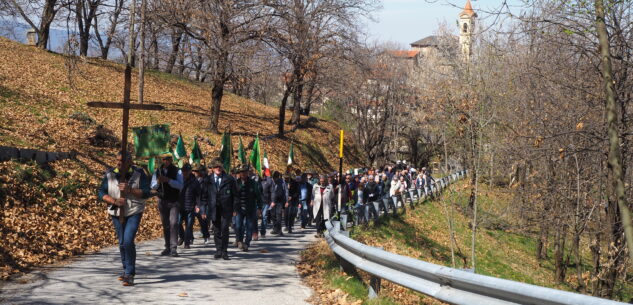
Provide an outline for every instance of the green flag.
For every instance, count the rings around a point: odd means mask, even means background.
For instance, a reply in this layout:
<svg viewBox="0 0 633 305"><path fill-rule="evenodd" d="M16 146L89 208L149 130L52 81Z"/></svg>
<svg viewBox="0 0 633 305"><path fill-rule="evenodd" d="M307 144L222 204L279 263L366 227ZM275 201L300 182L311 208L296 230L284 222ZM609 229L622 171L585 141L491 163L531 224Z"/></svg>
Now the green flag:
<svg viewBox="0 0 633 305"><path fill-rule="evenodd" d="M253 145L253 149L250 154L249 159L250 163L260 176L261 176L262 172L262 165L260 156L261 156L259 140L258 134Z"/></svg>
<svg viewBox="0 0 633 305"><path fill-rule="evenodd" d="M247 163L246 156L241 136L239 138L238 155L238 159L240 163L241 164L245 164Z"/></svg>
<svg viewBox="0 0 633 305"><path fill-rule="evenodd" d="M231 164L233 156L232 154L233 152L230 134L224 133L222 139L222 144L220 152L220 158L222 159L224 166L225 172L230 173L231 168Z"/></svg>
<svg viewBox="0 0 633 305"><path fill-rule="evenodd" d="M155 157L150 157L150 159L148 161L148 171L150 175L153 175L155 168Z"/></svg>
<svg viewBox="0 0 633 305"><path fill-rule="evenodd" d="M288 166L292 165L294 163L295 155L294 157L294 152L293 143L291 143L288 159Z"/></svg>
<svg viewBox="0 0 633 305"><path fill-rule="evenodd" d="M176 147L174 151L174 155L176 160L179 160L185 157L187 153L186 152L182 135L180 135L178 139L178 141Z"/></svg>
<svg viewBox="0 0 633 305"><path fill-rule="evenodd" d="M165 124L163 125L159 125L136 127L132 128L134 141L135 154L136 158L149 157L157 156L169 152L170 130L169 125Z"/></svg>
<svg viewBox="0 0 633 305"><path fill-rule="evenodd" d="M203 156L196 138L194 138L194 142L190 155L190 164L199 164L202 159Z"/></svg>

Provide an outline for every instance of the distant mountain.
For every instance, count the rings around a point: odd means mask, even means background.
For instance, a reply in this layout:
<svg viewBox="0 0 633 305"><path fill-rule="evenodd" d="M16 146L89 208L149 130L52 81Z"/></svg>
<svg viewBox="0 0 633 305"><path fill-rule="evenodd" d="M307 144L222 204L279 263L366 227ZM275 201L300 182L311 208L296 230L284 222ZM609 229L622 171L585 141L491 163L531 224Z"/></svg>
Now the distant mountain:
<svg viewBox="0 0 633 305"><path fill-rule="evenodd" d="M2 19L0 16L0 37L4 37L21 43L26 43L26 33L31 27L27 24L9 19ZM66 42L67 43L69 34L74 34L73 30L69 33L66 29L60 28L51 28L48 49L55 52L63 53ZM88 56L99 56L100 52L95 42L90 45ZM122 53L117 48L110 48L109 58L112 59L120 57Z"/></svg>
<svg viewBox="0 0 633 305"><path fill-rule="evenodd" d="M4 20L0 19L0 36L8 38L12 40L17 41L22 43L26 43L26 36L27 30L31 28L28 24L22 23L12 20ZM63 51L64 44L68 41L68 35L65 29L56 28L52 28L50 32L49 49L53 51L59 52Z"/></svg>

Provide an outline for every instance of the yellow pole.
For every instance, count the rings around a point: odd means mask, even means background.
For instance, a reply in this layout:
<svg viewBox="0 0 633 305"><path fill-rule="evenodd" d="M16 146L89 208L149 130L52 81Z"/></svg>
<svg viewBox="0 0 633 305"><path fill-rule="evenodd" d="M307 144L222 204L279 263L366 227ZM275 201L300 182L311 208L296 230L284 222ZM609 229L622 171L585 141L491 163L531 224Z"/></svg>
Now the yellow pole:
<svg viewBox="0 0 633 305"><path fill-rule="evenodd" d="M341 220L340 211L341 213L342 203L342 184L344 183L343 174L343 151L344 135L344 131L340 129L340 142L339 159L340 163L339 164L339 189L337 211L337 217L339 221ZM344 231L347 228L343 228Z"/></svg>
<svg viewBox="0 0 633 305"><path fill-rule="evenodd" d="M343 154L344 132L343 130L340 130L340 150L339 157L342 158L343 158Z"/></svg>

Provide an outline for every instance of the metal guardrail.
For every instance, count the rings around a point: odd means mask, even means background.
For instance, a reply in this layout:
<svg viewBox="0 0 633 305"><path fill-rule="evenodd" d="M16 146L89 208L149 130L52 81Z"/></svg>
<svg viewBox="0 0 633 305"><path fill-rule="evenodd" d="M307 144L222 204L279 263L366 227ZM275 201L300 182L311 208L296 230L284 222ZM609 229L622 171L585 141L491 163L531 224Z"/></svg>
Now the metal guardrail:
<svg viewBox="0 0 633 305"><path fill-rule="evenodd" d="M360 243L348 237L348 232L342 231L339 221L326 221L327 230L325 237L330 247L340 260L341 266L349 272L351 267L360 269L372 275L370 294L378 292L380 279L384 279L450 304L488 304L493 305L502 304L587 305L626 304L610 300L528 284L482 275L448 267L434 264L395 254ZM466 171L450 175L437 186L441 189L465 176Z"/></svg>

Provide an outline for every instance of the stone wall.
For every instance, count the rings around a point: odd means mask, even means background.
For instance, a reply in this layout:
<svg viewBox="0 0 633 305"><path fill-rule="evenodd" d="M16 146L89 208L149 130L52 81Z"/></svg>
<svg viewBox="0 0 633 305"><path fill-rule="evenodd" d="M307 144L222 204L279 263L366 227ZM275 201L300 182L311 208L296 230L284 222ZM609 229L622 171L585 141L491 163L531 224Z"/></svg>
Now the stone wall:
<svg viewBox="0 0 633 305"><path fill-rule="evenodd" d="M7 161L13 159L17 159L25 161L33 160L37 162L38 164L42 164L59 160L75 158L76 154L75 152L52 152L42 151L31 149L24 149L12 147L4 146L0 146L0 161Z"/></svg>

